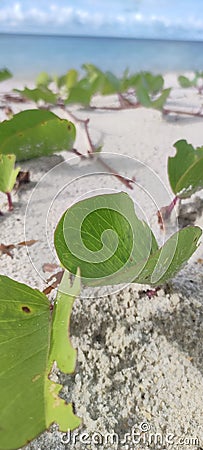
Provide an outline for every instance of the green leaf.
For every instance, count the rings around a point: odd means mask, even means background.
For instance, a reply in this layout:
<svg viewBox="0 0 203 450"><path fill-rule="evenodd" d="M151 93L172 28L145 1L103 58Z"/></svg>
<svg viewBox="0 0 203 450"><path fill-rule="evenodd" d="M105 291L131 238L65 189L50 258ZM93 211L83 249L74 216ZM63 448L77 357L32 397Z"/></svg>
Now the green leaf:
<svg viewBox="0 0 203 450"><path fill-rule="evenodd" d="M69 276L66 270L59 286L55 304L52 322L52 329L48 363L48 375L53 367L53 363L56 361L58 369L67 374L74 372L76 363L76 358L77 352L72 346L69 336L69 331L70 317L74 300L80 293L80 282L79 271L77 271L76 278L71 287ZM46 378L45 383L46 418L46 429L54 422L58 423L60 431L66 432L69 429L73 430L81 424L81 419L73 414L72 408L71 404L66 405L65 401L58 397L62 386Z"/></svg>
<svg viewBox="0 0 203 450"><path fill-rule="evenodd" d="M80 295L80 282L79 271L77 271L77 275L72 286L70 284L69 272L65 271L61 282L59 286L54 308L51 343L50 351L49 360L50 367L52 367L54 361L57 361L57 365L63 373L71 373L75 370L77 351L73 348L69 338L69 332L70 320L72 309L73 304L76 296Z"/></svg>
<svg viewBox="0 0 203 450"><path fill-rule="evenodd" d="M12 78L12 75L10 71L9 72L6 68L1 70L0 71L0 82L4 81L10 78Z"/></svg>
<svg viewBox="0 0 203 450"><path fill-rule="evenodd" d="M179 83L181 87L186 88L193 87L194 85L194 81L184 76L180 75L178 78Z"/></svg>
<svg viewBox="0 0 203 450"><path fill-rule="evenodd" d="M129 71L130 70L126 69L123 74L122 78L120 80L120 92L124 92L128 90L129 87L131 87L130 82L131 76L130 78Z"/></svg>
<svg viewBox="0 0 203 450"><path fill-rule="evenodd" d="M69 89L71 88L77 83L78 79L78 72L74 69L70 69L66 75L66 83L65 83L67 88Z"/></svg>
<svg viewBox="0 0 203 450"><path fill-rule="evenodd" d="M60 430L65 432L68 428L73 429L80 424L80 419L73 414L71 404L67 404L58 395L62 386L51 381L48 377L51 366L51 361L49 357L51 322L49 302L45 295L34 289L3 276L0 276L0 358L1 362L0 375L0 450L13 450L23 446L46 429L54 422L58 423ZM52 335L52 353L54 347L59 349L51 354L57 357L60 353L59 343L53 344L53 333ZM59 327L59 318L56 313L52 329ZM68 294L65 294L67 302L69 295L74 296L75 286L71 290L68 285ZM62 352L65 347L65 337L68 344L67 330L63 326L64 340ZM64 313L67 313L65 301L63 301ZM64 321L68 324L68 318L64 316ZM68 361L65 368L70 369ZM73 365L71 361L71 370Z"/></svg>
<svg viewBox="0 0 203 450"><path fill-rule="evenodd" d="M56 78L55 80L58 88L60 89L60 88L64 87L69 90L70 89L77 84L78 78L78 72L74 69L70 69L66 74Z"/></svg>
<svg viewBox="0 0 203 450"><path fill-rule="evenodd" d="M116 93L117 93L120 91L121 83L119 79L112 73L109 71L107 71L104 75L103 80L103 84L100 89L102 95L110 95Z"/></svg>
<svg viewBox="0 0 203 450"><path fill-rule="evenodd" d="M0 154L0 191L6 193L10 193L12 190L15 184L17 176L20 170L20 167L19 167L15 169L15 163L16 159L15 155L11 155L11 154L6 155Z"/></svg>
<svg viewBox="0 0 203 450"><path fill-rule="evenodd" d="M157 286L164 283L176 275L181 270L198 247L198 241L202 234L202 230L198 227L191 226L181 230L168 239L163 247L151 253L143 269L143 262L139 263L135 267L133 264L129 267L125 268L122 274L122 278L119 276L113 276L108 278L108 282L103 281L100 285L111 284L119 284L123 282L127 283L130 282L142 284L148 284L152 286ZM93 280L89 283L92 287L98 284ZM134 276L137 272L138 276Z"/></svg>
<svg viewBox="0 0 203 450"><path fill-rule="evenodd" d="M149 94L147 90L142 84L143 83L138 83L136 87L136 95L138 102L142 104L145 107L150 107L152 106L152 102L150 98Z"/></svg>
<svg viewBox="0 0 203 450"><path fill-rule="evenodd" d="M94 95L94 90L92 86L87 79L82 79L74 86L69 90L69 94L67 99L65 100L65 104L80 104L85 106L89 106L93 93Z"/></svg>
<svg viewBox="0 0 203 450"><path fill-rule="evenodd" d="M170 95L171 89L172 88L168 88L168 89L163 90L161 94L156 100L152 101L152 107L159 110L162 110L167 100L169 95Z"/></svg>
<svg viewBox="0 0 203 450"><path fill-rule="evenodd" d="M110 194L96 196L79 202L68 209L62 217L57 226L55 233L55 247L59 258L63 266L74 274L79 266L83 283L92 286L99 286L133 282L155 285L165 282L173 276L183 265L193 253L197 247L197 242L202 233L199 227L190 227L181 231L173 236L159 249L153 233L145 223L137 218L132 200L126 193Z"/></svg>
<svg viewBox="0 0 203 450"><path fill-rule="evenodd" d="M24 97L32 101L37 103L41 100L48 104L56 104L57 100L57 95L55 94L49 89L45 86L42 86L42 85L37 88L33 89L30 89L26 87L22 90L16 89L14 89L14 91L19 93Z"/></svg>
<svg viewBox="0 0 203 450"><path fill-rule="evenodd" d="M128 87L134 88L136 89L138 84L140 81L140 74L138 73L134 73L136 74L131 75L128 80Z"/></svg>
<svg viewBox="0 0 203 450"><path fill-rule="evenodd" d="M52 80L48 73L46 72L41 72L37 77L36 81L36 85L39 87L44 86L44 87L48 87L49 84Z"/></svg>
<svg viewBox="0 0 203 450"><path fill-rule="evenodd" d="M170 88L162 90L164 82L163 77L160 75L155 76L150 73L146 72L141 72L137 78L137 82L135 79L135 86L137 99L143 106L148 107L152 107L156 109L162 110L165 103L169 95L171 90ZM153 96L158 94L160 92L159 97L154 100Z"/></svg>
<svg viewBox="0 0 203 450"><path fill-rule="evenodd" d="M184 266L192 255L196 250L198 246L198 241L202 234L202 230L198 227L192 227L192 226L183 229L176 233L171 237L167 240L163 247L162 247L156 252L150 256L145 267L141 273L133 282L143 283L153 285L157 285L162 284L176 275Z"/></svg>
<svg viewBox="0 0 203 450"><path fill-rule="evenodd" d="M108 71L104 73L100 69L95 66L91 64L83 64L83 68L87 73L87 78L89 82L92 87L92 92L94 93L98 92L102 95L108 95L116 93L120 91L121 86L121 82L112 72Z"/></svg>
<svg viewBox="0 0 203 450"><path fill-rule="evenodd" d="M176 156L168 158L168 171L169 179L173 192L181 198L187 198L199 190L203 189L203 147L198 148L194 149L192 145L188 144L186 140L180 140L175 143L174 146L176 149Z"/></svg>
<svg viewBox="0 0 203 450"><path fill-rule="evenodd" d="M164 81L163 77L160 75L153 75L152 73L148 72L141 72L140 75L140 80L143 86L147 91L149 93L153 95L157 94L159 92L163 89Z"/></svg>
<svg viewBox="0 0 203 450"><path fill-rule="evenodd" d="M11 120L6 120L0 124L0 153L6 154L15 153L17 161L30 159L42 156L46 156L59 151L72 149L76 133L74 124L64 119L61 119L50 111L38 110L28 110L15 114Z"/></svg>
<svg viewBox="0 0 203 450"><path fill-rule="evenodd" d="M133 202L127 194L123 193L115 194L100 195L81 201L69 208L58 223L55 233L55 247L59 258L63 266L71 272L75 274L78 267L80 267L82 280L86 284L91 284L91 279L98 280L99 285L105 277L105 283L107 278L116 272L122 275L123 268L131 265L131 261L138 263L146 260L151 252L158 248L156 241L151 231L144 221L139 220L135 214Z"/></svg>

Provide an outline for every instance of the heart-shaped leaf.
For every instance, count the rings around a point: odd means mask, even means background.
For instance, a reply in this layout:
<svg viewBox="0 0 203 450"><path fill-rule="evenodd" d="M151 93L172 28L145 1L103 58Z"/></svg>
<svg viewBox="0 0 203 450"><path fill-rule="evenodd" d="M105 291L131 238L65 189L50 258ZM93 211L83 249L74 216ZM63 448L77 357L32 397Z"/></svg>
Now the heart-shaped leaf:
<svg viewBox="0 0 203 450"><path fill-rule="evenodd" d="M195 149L191 144L188 144L186 140L179 140L173 145L176 149L176 156L168 158L168 174L171 187L175 195L176 195L180 198L187 198L199 190L203 189L203 147L199 147Z"/></svg>
<svg viewBox="0 0 203 450"><path fill-rule="evenodd" d="M75 352L68 340L68 328L71 308L74 298L79 292L79 284L77 280L71 288L66 273L61 292L59 288L53 322L51 320L49 302L46 296L38 291L4 276L0 276L0 362L0 450L12 450L21 447L45 430L54 422L58 424L61 431L65 431L76 428L80 423L80 419L73 414L71 403L67 404L58 395L62 386L51 381L49 374L52 368L53 360L57 362L58 367L68 373L75 369Z"/></svg>
<svg viewBox="0 0 203 450"><path fill-rule="evenodd" d="M178 78L179 83L181 87L185 88L192 87L195 85L194 82L194 80L191 80L187 77L182 75L181 74Z"/></svg>
<svg viewBox="0 0 203 450"><path fill-rule="evenodd" d="M163 89L164 81L163 77L160 75L153 75L152 73L148 72L141 72L140 75L140 81L143 86L150 94L154 95L161 91Z"/></svg>
<svg viewBox="0 0 203 450"><path fill-rule="evenodd" d="M0 154L0 191L6 193L10 193L12 190L15 184L17 176L20 171L20 167L19 167L15 169L15 163L16 159L15 155L9 155L11 154L6 155Z"/></svg>
<svg viewBox="0 0 203 450"><path fill-rule="evenodd" d="M16 156L17 161L30 159L42 156L46 156L59 151L72 149L76 133L75 127L73 123L65 119L61 119L50 111L38 110L27 110L14 115L12 119L3 121L0 125L0 153L5 154L10 154L11 150Z"/></svg>
<svg viewBox="0 0 203 450"><path fill-rule="evenodd" d="M197 227L190 227L181 231L173 236L159 249L152 232L145 222L138 219L135 213L133 202L125 192L118 194L108 194L96 196L79 202L70 207L62 217L57 226L55 233L55 247L59 258L63 266L75 274L78 266L80 267L82 280L84 284L96 286L134 282L155 285L162 283L173 276L191 256L197 247L197 243L202 231Z"/></svg>

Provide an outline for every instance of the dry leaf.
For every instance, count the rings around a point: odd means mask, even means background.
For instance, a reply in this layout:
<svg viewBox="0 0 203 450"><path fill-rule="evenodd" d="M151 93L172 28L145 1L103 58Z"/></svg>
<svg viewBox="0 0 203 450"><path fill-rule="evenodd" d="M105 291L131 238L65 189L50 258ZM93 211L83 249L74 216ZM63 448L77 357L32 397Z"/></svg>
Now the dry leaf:
<svg viewBox="0 0 203 450"><path fill-rule="evenodd" d="M12 250L15 248L17 248L23 246L30 246L39 241L36 240L32 240L28 241L23 241L17 244L12 244L6 245L2 243L0 245L0 253L1 255L5 254L13 258L13 255L11 251Z"/></svg>
<svg viewBox="0 0 203 450"><path fill-rule="evenodd" d="M35 244L35 243L39 241L37 240L30 240L28 241L23 241L17 244L17 246L31 246Z"/></svg>
<svg viewBox="0 0 203 450"><path fill-rule="evenodd" d="M54 270L59 268L60 266L56 264L49 263L45 263L44 265L43 263L42 269L43 267L43 272L47 272L51 273L55 271Z"/></svg>
<svg viewBox="0 0 203 450"><path fill-rule="evenodd" d="M55 274L54 274L47 280L47 284L48 283L54 279L56 280L49 286L47 287L43 290L43 292L46 296L47 295L61 283L59 282L61 282L64 271L65 270L61 270Z"/></svg>
<svg viewBox="0 0 203 450"><path fill-rule="evenodd" d="M11 249L12 251L15 247L15 245L11 244L10 245L6 245L2 243L0 245L0 253L1 255L5 254L9 256L13 259L13 254L11 253Z"/></svg>
<svg viewBox="0 0 203 450"><path fill-rule="evenodd" d="M160 224L160 228L163 232L164 228L164 222L161 210L158 210L157 212L158 222L159 226Z"/></svg>

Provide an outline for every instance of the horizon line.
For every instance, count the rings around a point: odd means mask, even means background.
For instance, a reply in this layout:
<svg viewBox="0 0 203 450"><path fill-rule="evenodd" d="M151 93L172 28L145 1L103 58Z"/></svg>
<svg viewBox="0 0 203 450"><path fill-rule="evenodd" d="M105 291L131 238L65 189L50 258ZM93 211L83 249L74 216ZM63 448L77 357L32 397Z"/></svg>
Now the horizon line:
<svg viewBox="0 0 203 450"><path fill-rule="evenodd" d="M157 41L178 42L192 43L190 42L198 43L202 43L203 41L203 40L193 39L176 38L156 37L144 37L136 36L138 37L126 36L113 36L107 35L109 36L97 35L88 35L64 34L52 33L54 34L47 33L25 32L14 32L0 31L0 35L19 36L41 37L46 37L67 38L72 38L103 39L114 39L135 40Z"/></svg>

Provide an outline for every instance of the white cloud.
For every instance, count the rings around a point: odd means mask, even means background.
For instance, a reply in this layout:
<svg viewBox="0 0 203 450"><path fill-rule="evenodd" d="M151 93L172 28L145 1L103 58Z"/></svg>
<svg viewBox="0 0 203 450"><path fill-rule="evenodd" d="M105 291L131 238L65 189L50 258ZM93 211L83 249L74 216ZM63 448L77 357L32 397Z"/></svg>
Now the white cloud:
<svg viewBox="0 0 203 450"><path fill-rule="evenodd" d="M117 12L115 14L115 8L106 10L102 5L101 9L94 8L94 2L92 2L92 6L90 10L84 7L77 7L78 1L73 2L75 6L63 6L65 4L53 2L45 8L46 1L41 0L39 7L33 6L33 3L29 2L23 4L19 1L14 2L11 7L4 2L4 6L0 6L0 30L9 31L11 28L16 31L29 31L29 29L44 32L66 33L67 31L73 34L80 34L84 33L89 34L117 35L121 34L126 36L157 37L188 37L188 29L191 35L198 36L203 35L203 20L195 15L190 15L183 17L179 16L175 18L163 13L153 13L153 10L148 9L145 13L141 10L125 9L125 5L123 5L123 13L121 6L117 8Z"/></svg>

